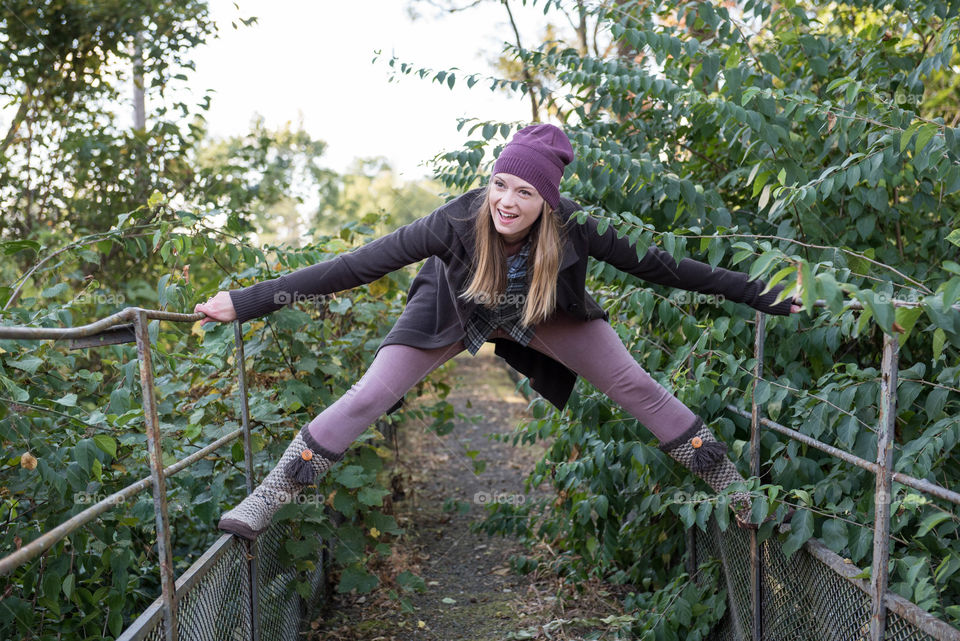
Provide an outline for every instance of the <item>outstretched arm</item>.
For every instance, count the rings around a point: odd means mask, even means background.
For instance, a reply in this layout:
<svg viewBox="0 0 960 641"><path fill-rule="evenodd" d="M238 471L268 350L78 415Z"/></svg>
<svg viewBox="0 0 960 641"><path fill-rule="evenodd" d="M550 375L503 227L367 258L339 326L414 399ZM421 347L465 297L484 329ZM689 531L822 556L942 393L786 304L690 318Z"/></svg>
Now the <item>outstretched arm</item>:
<svg viewBox="0 0 960 641"><path fill-rule="evenodd" d="M434 255L450 260L459 241L446 213L442 208L348 253L271 280L263 281L246 288L219 293L207 302L197 306L194 311L203 311L214 320L231 320L238 319L242 322L270 313L296 300L306 297L323 295L345 290L374 281L391 272Z"/></svg>
<svg viewBox="0 0 960 641"><path fill-rule="evenodd" d="M585 223L589 240L589 254L612 265L616 268L650 282L713 295L720 295L729 300L747 304L763 312L778 315L786 315L800 310L795 300L787 299L778 304L773 304L783 287L778 285L766 293L762 293L767 285L761 280L749 280L747 274L722 268L713 268L708 264L687 258L677 262L667 251L651 246L642 258L638 258L636 248L626 237L618 238L614 229L608 227L603 234L599 234L596 219L589 217Z"/></svg>

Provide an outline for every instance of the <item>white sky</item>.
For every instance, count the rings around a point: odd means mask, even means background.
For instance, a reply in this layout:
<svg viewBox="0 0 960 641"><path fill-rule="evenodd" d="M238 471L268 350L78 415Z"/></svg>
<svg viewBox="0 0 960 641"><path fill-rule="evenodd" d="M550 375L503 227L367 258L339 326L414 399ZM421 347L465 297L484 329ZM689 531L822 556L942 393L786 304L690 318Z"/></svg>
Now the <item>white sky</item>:
<svg viewBox="0 0 960 641"><path fill-rule="evenodd" d="M528 98L489 91L489 83L479 83L468 91L464 79L470 73L492 74L490 63L501 52L503 40L514 40L506 12L500 2L487 2L461 13L442 15L426 3L420 3L422 17L412 22L406 12L407 0L235 0L210 0L211 16L220 28L220 37L195 52L196 70L189 78L199 97L206 88L216 89L207 117L211 135L224 136L246 132L255 113L263 115L269 128L301 119L310 135L329 144L320 164L343 172L355 157L385 156L405 180L430 174L424 163L440 151L458 148L467 137L456 129L458 117L528 122L531 117ZM392 54L419 67L437 70L459 67L455 89L412 76L402 76L398 82L389 82L391 71L386 62ZM511 6L526 47L542 36L546 20L541 9L514 1ZM257 15L259 22L247 28L238 19ZM376 50L382 51L381 59L372 63Z"/></svg>

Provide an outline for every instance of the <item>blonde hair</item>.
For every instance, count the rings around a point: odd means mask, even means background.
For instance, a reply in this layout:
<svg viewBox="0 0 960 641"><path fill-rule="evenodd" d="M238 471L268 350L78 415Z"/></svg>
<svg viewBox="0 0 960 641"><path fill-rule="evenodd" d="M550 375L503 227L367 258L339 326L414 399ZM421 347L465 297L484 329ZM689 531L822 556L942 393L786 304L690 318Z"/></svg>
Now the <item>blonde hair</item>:
<svg viewBox="0 0 960 641"><path fill-rule="evenodd" d="M562 243L561 226L550 205L544 201L540 217L529 230L531 243L527 269L529 286L521 319L523 325L530 326L544 321L552 315L556 305L556 289ZM507 264L503 237L495 229L490 212L489 196L491 187L488 183L475 213L475 247L473 263L473 276L467 288L458 296L465 299L474 300L490 308L496 307L498 301L504 300L507 282Z"/></svg>

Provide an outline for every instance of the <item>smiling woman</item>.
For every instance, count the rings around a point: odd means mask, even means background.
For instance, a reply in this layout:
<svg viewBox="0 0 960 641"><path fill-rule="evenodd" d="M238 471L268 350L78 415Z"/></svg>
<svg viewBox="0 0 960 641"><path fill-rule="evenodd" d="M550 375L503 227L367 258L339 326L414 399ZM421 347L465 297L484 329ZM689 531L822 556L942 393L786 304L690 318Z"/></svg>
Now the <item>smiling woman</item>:
<svg viewBox="0 0 960 641"><path fill-rule="evenodd" d="M488 187L465 194L420 219L347 254L244 289L220 293L194 309L209 316L203 322L247 320L272 312L290 301L349 289L375 280L406 265L427 259L411 286L404 311L379 348L368 371L352 388L298 432L277 466L254 492L220 519L219 528L252 540L267 528L278 509L338 461L352 441L428 373L465 349L474 355L486 340L496 343L496 353L529 379L532 387L558 408L564 408L579 374L637 418L662 442L661 448L718 490L743 479L702 419L652 378L633 358L609 323L607 314L585 291L586 264L591 256L650 282L726 297L768 313L785 315L798 310L790 301L775 303L780 287L764 294L765 284L738 273L688 259L677 262L668 253L652 246L641 259L634 245L611 229L600 232L595 218L577 225L577 203L559 197L560 178L575 154L565 133L551 124L538 124L519 130L498 156ZM747 527L751 501L746 492L732 494L737 521Z"/></svg>
<svg viewBox="0 0 960 641"><path fill-rule="evenodd" d="M490 210L496 230L502 235L506 244L518 244L526 235L529 229L540 216L545 202L533 186L511 174L497 173L493 177L489 198Z"/></svg>

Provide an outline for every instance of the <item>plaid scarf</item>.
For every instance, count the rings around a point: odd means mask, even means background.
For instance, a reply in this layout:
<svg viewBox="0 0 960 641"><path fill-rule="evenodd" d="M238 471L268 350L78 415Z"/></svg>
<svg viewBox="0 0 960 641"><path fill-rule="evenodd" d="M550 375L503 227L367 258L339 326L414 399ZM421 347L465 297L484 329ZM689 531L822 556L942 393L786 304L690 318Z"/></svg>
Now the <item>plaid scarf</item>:
<svg viewBox="0 0 960 641"><path fill-rule="evenodd" d="M512 256L508 257L507 285L504 298L493 309L482 305L477 306L466 325L465 347L474 356L486 340L498 328L502 328L517 342L524 346L528 345L534 334L534 327L522 325L521 320L528 287L527 278L527 265L530 247L529 236L521 249Z"/></svg>

